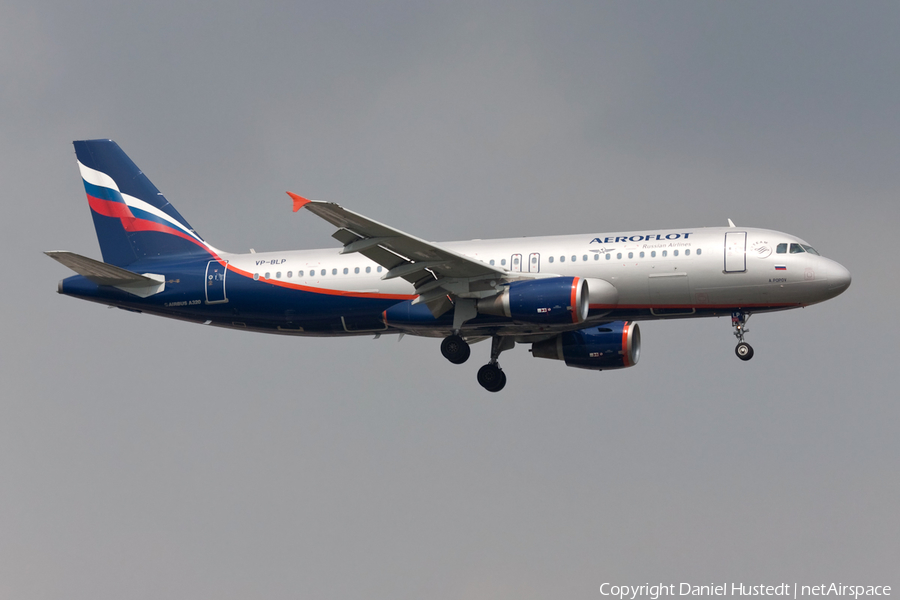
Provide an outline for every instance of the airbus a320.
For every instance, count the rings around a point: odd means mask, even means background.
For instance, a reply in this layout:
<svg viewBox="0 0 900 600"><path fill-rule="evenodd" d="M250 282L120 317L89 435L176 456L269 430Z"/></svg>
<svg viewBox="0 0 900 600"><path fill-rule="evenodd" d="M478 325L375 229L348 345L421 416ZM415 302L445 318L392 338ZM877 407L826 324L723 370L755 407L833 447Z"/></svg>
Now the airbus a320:
<svg viewBox="0 0 900 600"><path fill-rule="evenodd" d="M561 360L569 367L598 370L627 368L637 364L642 346L638 321L729 316L737 341L735 353L742 361L751 359L755 351L745 340L747 319L753 314L804 307L833 298L848 288L852 279L848 270L793 235L765 229L734 227L710 227L433 243L426 241L332 203L309 200L289 192L294 211L305 210L330 223L341 248L238 254L220 251L205 241L112 140L74 141L77 160L102 253L102 262L66 250L45 253L77 273L59 282L58 293L133 311L232 329L298 336L346 336L404 334L441 338L441 354L454 365L467 362L473 342L490 340L489 360L477 372L478 383L489 392L501 391L508 380L497 359L517 344L530 344L533 357Z"/></svg>

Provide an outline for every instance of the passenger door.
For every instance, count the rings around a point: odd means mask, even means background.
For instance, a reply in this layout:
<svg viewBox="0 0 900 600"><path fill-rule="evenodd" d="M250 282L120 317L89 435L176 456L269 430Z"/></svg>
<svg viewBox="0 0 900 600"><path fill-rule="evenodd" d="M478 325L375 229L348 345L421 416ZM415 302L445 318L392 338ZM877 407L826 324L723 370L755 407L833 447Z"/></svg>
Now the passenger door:
<svg viewBox="0 0 900 600"><path fill-rule="evenodd" d="M726 232L725 237L725 262L724 269L726 273L733 272L746 272L746 244L747 232Z"/></svg>
<svg viewBox="0 0 900 600"><path fill-rule="evenodd" d="M217 261L213 260L208 262L206 270L205 284L206 304L220 303L224 303L228 301L226 295L225 286L225 282L227 270L227 263L223 265Z"/></svg>

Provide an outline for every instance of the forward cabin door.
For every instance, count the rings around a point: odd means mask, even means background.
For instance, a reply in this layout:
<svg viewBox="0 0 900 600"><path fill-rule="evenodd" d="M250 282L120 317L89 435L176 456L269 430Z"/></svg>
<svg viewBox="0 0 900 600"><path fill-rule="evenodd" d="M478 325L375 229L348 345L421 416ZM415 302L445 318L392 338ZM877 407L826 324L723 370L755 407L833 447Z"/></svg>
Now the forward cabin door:
<svg viewBox="0 0 900 600"><path fill-rule="evenodd" d="M726 232L725 237L725 272L746 272L746 246L747 232Z"/></svg>

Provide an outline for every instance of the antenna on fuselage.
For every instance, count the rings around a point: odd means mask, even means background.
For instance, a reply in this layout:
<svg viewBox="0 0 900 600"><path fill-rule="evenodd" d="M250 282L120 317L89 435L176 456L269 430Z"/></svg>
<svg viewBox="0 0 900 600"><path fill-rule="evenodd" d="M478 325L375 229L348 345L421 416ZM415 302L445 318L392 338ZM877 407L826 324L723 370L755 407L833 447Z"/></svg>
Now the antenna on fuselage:
<svg viewBox="0 0 900 600"><path fill-rule="evenodd" d="M728 223L730 228L735 228L736 226L730 218L728 218Z"/></svg>

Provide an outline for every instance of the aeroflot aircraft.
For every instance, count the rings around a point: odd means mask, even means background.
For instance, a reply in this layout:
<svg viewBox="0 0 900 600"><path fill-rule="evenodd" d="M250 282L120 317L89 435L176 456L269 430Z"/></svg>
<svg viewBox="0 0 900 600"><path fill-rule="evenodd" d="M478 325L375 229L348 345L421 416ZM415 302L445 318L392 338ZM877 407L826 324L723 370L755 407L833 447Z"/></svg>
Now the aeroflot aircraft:
<svg viewBox="0 0 900 600"><path fill-rule="evenodd" d="M534 357L563 360L567 366L598 370L630 367L638 362L641 342L637 321L730 315L740 360L750 360L754 350L743 340L750 314L808 306L835 297L848 288L852 277L842 265L821 256L803 240L778 231L734 227L692 228L438 243L428 242L328 202L311 201L289 192L295 212L302 208L332 224L342 248L241 254L222 252L205 241L112 140L75 141L76 153L104 262L61 250L47 254L79 274L59 281L59 293L129 310L235 329L301 336L338 336L401 333L442 338L441 351L451 363L460 364L469 359L471 343L491 338L489 362L478 370L477 381L490 392L502 390L507 380L497 361L500 354L518 344L529 344Z"/></svg>

